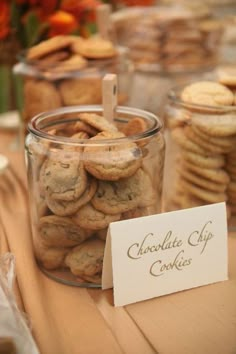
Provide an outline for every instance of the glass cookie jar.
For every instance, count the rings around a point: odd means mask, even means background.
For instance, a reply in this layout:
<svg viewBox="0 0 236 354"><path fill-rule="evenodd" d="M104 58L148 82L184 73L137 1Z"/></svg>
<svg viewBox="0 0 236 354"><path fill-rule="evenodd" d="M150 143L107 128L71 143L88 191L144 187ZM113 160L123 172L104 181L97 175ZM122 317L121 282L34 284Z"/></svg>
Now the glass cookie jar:
<svg viewBox="0 0 236 354"><path fill-rule="evenodd" d="M168 98L168 102L165 109L165 123L166 127L165 131L166 149L163 195L164 203L164 211L170 211L194 207L213 203L226 202L227 210L227 215L230 227L235 229L236 201L236 105L220 106L210 106L190 103L182 101L181 94L183 87L179 87L169 92Z"/></svg>
<svg viewBox="0 0 236 354"><path fill-rule="evenodd" d="M19 57L19 61L13 68L14 75L21 78L23 88L19 108L23 126L26 132L28 122L36 115L42 112L51 110L66 106L79 105L102 104L102 80L106 73L113 73L117 75L118 83L118 103L121 105L127 104L132 83L133 71L133 66L124 47L118 47L118 54L115 58L103 59L90 59L86 68L76 69L79 64L75 61L66 66L62 61L44 62L41 60L28 60L24 52Z"/></svg>
<svg viewBox="0 0 236 354"><path fill-rule="evenodd" d="M102 267L107 230L110 222L145 216L161 212L163 174L165 146L161 123L157 117L151 113L133 108L118 106L114 120L111 124L102 117L103 111L101 106L71 106L43 113L33 118L29 125L29 133L26 139L26 152L28 163L28 178L30 189L33 241L34 252L39 267L50 277L60 282L75 286L90 287L99 287L101 282Z"/></svg>

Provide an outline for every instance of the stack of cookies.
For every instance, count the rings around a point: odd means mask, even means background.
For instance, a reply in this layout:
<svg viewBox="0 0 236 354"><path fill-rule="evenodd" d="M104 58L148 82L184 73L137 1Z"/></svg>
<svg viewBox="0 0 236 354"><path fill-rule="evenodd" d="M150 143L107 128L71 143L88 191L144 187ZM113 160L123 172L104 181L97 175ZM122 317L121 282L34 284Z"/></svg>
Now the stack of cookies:
<svg viewBox="0 0 236 354"><path fill-rule="evenodd" d="M77 36L64 36L60 35L42 42L30 48L23 59L24 65L16 66L15 72L23 75L24 81L23 100L24 98L23 118L27 122L36 115L42 112L58 108L62 106L74 105L97 104L101 104L102 98L101 93L102 79L105 73L110 72L118 73L119 87L119 92L118 97L119 103L124 103L128 98L127 94L130 78L129 68L125 58L121 56L118 50L113 43L98 36L91 37L87 39Z"/></svg>
<svg viewBox="0 0 236 354"><path fill-rule="evenodd" d="M184 6L160 7L144 10L133 9L129 10L114 16L114 20L118 35L118 41L131 49L131 57L134 61L137 67L144 70L153 69L169 71L175 71L192 70L198 68L203 68L211 66L217 61L219 44L222 36L222 27L220 23L215 20L213 20L205 8L199 7L193 9Z"/></svg>
<svg viewBox="0 0 236 354"><path fill-rule="evenodd" d="M60 276L65 280L71 279L75 282L90 282L100 285L105 243L109 223L116 221L148 215L160 212L161 203L162 176L164 156L164 142L159 134L149 134L149 138L139 139L126 139L130 136L137 136L150 129L149 123L140 117L129 119L125 116L115 124L108 122L103 116L93 113L77 113L76 118L71 114L71 122L64 123L61 119L58 125L46 131L49 137L48 141L29 138L27 145L28 151L31 184L34 188L31 194L34 196L33 204L33 239L36 258L43 269L55 275L59 272L65 272ZM59 142L63 135L63 143Z"/></svg>
<svg viewBox="0 0 236 354"><path fill-rule="evenodd" d="M174 173L174 183L171 179L172 189L167 182L166 197L166 209L171 210L227 201L229 215L236 212L235 204L236 202L236 176L235 172L236 142L236 100L235 91L227 86L225 81L224 84L217 82L203 81L201 82L196 82L185 87L177 94L172 93L170 97L170 103L166 110L167 136L167 145L169 149L169 154L167 151L167 172Z"/></svg>

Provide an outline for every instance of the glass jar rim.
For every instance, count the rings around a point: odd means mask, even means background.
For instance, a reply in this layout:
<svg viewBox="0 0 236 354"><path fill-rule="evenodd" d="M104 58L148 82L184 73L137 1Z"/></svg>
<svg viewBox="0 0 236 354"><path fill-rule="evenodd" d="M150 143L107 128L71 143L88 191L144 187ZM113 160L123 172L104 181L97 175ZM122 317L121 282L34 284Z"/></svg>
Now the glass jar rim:
<svg viewBox="0 0 236 354"><path fill-rule="evenodd" d="M88 139L79 139L74 140L70 137L58 136L53 135L46 132L39 128L39 124L48 118L52 118L58 116L58 115L76 113L74 114L83 113L93 113L98 114L103 112L103 107L100 105L83 105L79 106L71 106L63 107L53 110L41 113L32 118L28 125L28 132L40 138L59 144L65 144L77 146L83 145L93 145L97 146L106 144L109 145L114 145L114 141L121 144L126 143L132 141L136 141L141 140L145 138L151 137L159 132L162 128L162 123L159 117L152 113L141 109L124 106L117 106L116 113L125 114L136 117L141 117L152 123L151 127L145 131L134 135L128 136L112 139L107 139L88 141ZM69 122L74 122L78 121L78 117L74 118L70 118ZM115 120L122 121L125 119L117 117ZM49 124L44 127L51 127L53 130L53 124ZM60 124L65 124L65 120L60 120Z"/></svg>
<svg viewBox="0 0 236 354"><path fill-rule="evenodd" d="M223 106L217 106L209 105L199 104L188 102L183 101L180 97L179 94L183 89L187 85L185 84L183 85L179 85L172 88L167 94L168 100L178 106L183 108L195 110L201 110L205 112L207 111L221 114L226 113L232 112L236 112L236 106L231 105L231 106L227 105Z"/></svg>

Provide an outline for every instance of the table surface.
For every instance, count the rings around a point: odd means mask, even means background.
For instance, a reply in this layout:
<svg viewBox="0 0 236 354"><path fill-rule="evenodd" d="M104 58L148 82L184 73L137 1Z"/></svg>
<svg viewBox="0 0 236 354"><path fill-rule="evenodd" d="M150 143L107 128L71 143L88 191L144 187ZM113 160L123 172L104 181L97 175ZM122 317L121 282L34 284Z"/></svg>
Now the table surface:
<svg viewBox="0 0 236 354"><path fill-rule="evenodd" d="M115 353L142 354L156 353L165 354L217 354L236 354L236 233L229 234L229 280L157 298L118 308L113 307L113 290L85 289L66 286L52 281L39 271L33 259L32 250L26 177L23 151L13 150L14 134L0 131L0 153L7 155L10 160L10 166L5 176L0 176L0 254L10 251L16 256L17 285L15 290L19 305L27 314L32 326L32 332L42 354L87 354L92 353L111 354Z"/></svg>

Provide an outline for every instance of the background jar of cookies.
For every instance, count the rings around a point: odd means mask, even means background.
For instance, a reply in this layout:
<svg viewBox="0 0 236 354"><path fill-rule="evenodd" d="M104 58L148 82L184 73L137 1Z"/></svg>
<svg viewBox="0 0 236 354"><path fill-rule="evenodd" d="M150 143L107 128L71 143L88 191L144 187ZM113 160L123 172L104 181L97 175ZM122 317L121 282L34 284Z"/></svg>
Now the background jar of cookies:
<svg viewBox="0 0 236 354"><path fill-rule="evenodd" d="M76 286L91 286L96 287L100 285L106 236L109 223L153 214L161 212L162 183L165 146L159 119L151 113L127 107L118 107L113 121L109 122L104 118L101 106L78 106L59 109L41 114L33 118L29 126L29 133L26 139L26 149L28 160L28 174L30 191L34 253L40 268L53 279Z"/></svg>
<svg viewBox="0 0 236 354"><path fill-rule="evenodd" d="M18 105L22 118L23 126L26 131L28 122L36 115L42 112L58 108L63 106L95 104L101 104L102 100L102 80L106 73L116 73L118 81L118 101L120 105L128 104L129 94L132 83L133 69L132 63L129 59L125 48L120 47L114 52L118 54L111 58L86 59L79 55L70 53L68 49L54 52L33 60L27 58L27 53L20 54L19 61L14 67L13 71L16 76L22 79L22 89ZM58 39L55 36L53 40Z"/></svg>
<svg viewBox="0 0 236 354"><path fill-rule="evenodd" d="M218 82L208 81L200 81L170 91L165 111L165 121L166 127L165 134L167 147L166 152L164 187L164 209L168 211L193 207L226 201L229 225L235 228L236 202L236 105L235 94L232 89Z"/></svg>

